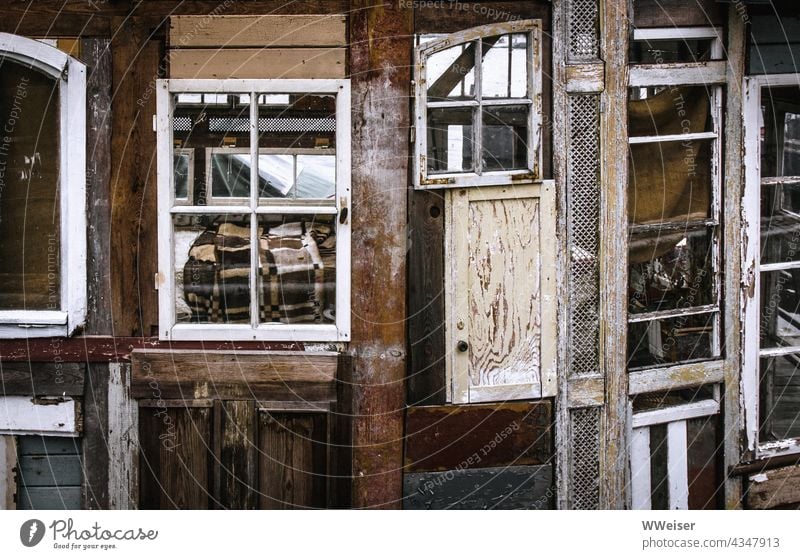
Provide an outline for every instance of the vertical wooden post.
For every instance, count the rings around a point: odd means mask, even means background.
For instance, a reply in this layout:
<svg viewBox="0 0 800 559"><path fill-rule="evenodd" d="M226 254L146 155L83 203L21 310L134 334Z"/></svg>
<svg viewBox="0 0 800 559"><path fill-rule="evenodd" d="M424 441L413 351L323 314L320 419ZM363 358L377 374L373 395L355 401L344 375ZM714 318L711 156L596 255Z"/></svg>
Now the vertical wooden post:
<svg viewBox="0 0 800 559"><path fill-rule="evenodd" d="M732 333L725 338L726 366L724 376L724 472L739 463L746 438L743 428L742 413L740 407L743 336L741 282L736 279L741 278L742 270L741 260L736 256L743 253L743 241L741 231L742 201L744 178L743 168L744 154L743 125L743 84L745 64L745 20L732 5L729 9L726 56L728 60L725 130L724 193L723 209L725 226L724 233L724 277L730 278L724 285L725 316L726 332ZM725 507L729 509L741 508L742 490L742 478L725 476Z"/></svg>
<svg viewBox="0 0 800 559"><path fill-rule="evenodd" d="M413 19L411 7L401 9L399 1L354 0L351 4L350 37L350 68L353 104L352 169L352 287L353 417L353 507L400 508L402 495L402 451L406 340L405 336L406 254L410 78Z"/></svg>
<svg viewBox="0 0 800 559"><path fill-rule="evenodd" d="M602 161L601 169L600 296L600 366L605 378L606 388L606 404L602 423L600 447L600 509L624 509L629 501L628 481L630 477L627 444L628 387L626 334L627 312L627 178L628 164L627 121L629 4L628 0L608 0L602 3L601 28L603 58L606 64L606 77L605 90L602 95L601 131Z"/></svg>

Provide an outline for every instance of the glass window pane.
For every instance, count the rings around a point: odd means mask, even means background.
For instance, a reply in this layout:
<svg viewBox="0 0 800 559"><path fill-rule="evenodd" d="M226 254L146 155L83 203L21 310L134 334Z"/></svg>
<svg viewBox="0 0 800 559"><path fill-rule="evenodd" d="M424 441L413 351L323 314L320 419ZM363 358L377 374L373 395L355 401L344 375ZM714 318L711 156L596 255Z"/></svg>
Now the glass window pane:
<svg viewBox="0 0 800 559"><path fill-rule="evenodd" d="M761 348L771 348L785 346L800 346L800 269L795 269L761 273L761 305L760 326Z"/></svg>
<svg viewBox="0 0 800 559"><path fill-rule="evenodd" d="M630 146L629 185L629 222L637 224L676 222L681 223L710 217L712 183L711 178L712 139L634 144Z"/></svg>
<svg viewBox="0 0 800 559"><path fill-rule="evenodd" d="M524 169L528 168L528 125L529 107L525 105L511 105L509 106L487 107L483 108L482 139L482 162L484 171Z"/></svg>
<svg viewBox="0 0 800 559"><path fill-rule="evenodd" d="M765 358L760 359L760 403L759 407L760 421L760 442L765 442L800 437L800 373L798 369L800 358L797 354L784 356Z"/></svg>
<svg viewBox="0 0 800 559"><path fill-rule="evenodd" d="M189 198L190 182L192 181L194 160L193 154L193 150L189 149L183 150L179 149L174 151L173 158L174 181L175 193L175 202L189 203Z"/></svg>
<svg viewBox="0 0 800 559"><path fill-rule="evenodd" d="M657 86L659 87L632 88L629 93L628 113L629 119L629 133L630 137L706 132L713 131L713 122L711 118L712 89L704 86Z"/></svg>
<svg viewBox="0 0 800 559"><path fill-rule="evenodd" d="M258 275L259 323L314 324L335 324L336 302L335 296L336 276L336 237L335 216L323 215L259 215L260 242Z"/></svg>
<svg viewBox="0 0 800 559"><path fill-rule="evenodd" d="M427 169L429 173L442 172L460 172L473 170L473 110L469 108L436 108L428 110L427 135Z"/></svg>
<svg viewBox="0 0 800 559"><path fill-rule="evenodd" d="M628 349L629 367L654 366L717 357L712 348L712 340L715 312L639 323L629 323L628 328Z"/></svg>
<svg viewBox="0 0 800 559"><path fill-rule="evenodd" d="M332 95L292 94L261 94L258 99L268 101L258 107L259 148L335 148L336 134L336 97ZM279 99L287 103L277 103Z"/></svg>
<svg viewBox="0 0 800 559"><path fill-rule="evenodd" d="M251 240L249 215L174 215L174 244L176 319L177 323L220 323L225 324L250 323L250 300Z"/></svg>
<svg viewBox="0 0 800 559"><path fill-rule="evenodd" d="M792 176L800 176L800 87L796 86L762 88L761 99L762 104L761 121L761 177Z"/></svg>
<svg viewBox="0 0 800 559"><path fill-rule="evenodd" d="M335 195L336 167L335 155L301 155L296 156L296 185L295 194L297 198L306 199L333 199Z"/></svg>
<svg viewBox="0 0 800 559"><path fill-rule="evenodd" d="M699 230L681 231L658 231L631 235L629 242L629 312L633 314L647 312L690 308L713 303L713 257L712 250L713 228L704 228Z"/></svg>
<svg viewBox="0 0 800 559"><path fill-rule="evenodd" d="M294 183L294 171L295 159L293 155L270 154L260 154L258 158L259 190L259 196L263 198L287 198L292 197L292 190Z"/></svg>
<svg viewBox="0 0 800 559"><path fill-rule="evenodd" d="M800 180L795 180L788 177L763 180L761 188L761 264L800 261Z"/></svg>
<svg viewBox="0 0 800 559"><path fill-rule="evenodd" d="M712 60L711 51L712 39L666 39L664 40L643 40L631 41L630 56L630 63L654 64L702 62Z"/></svg>
<svg viewBox="0 0 800 559"><path fill-rule="evenodd" d="M426 65L427 95L429 101L466 99L475 97L474 67L475 63L475 43L471 42L466 44L454 46L427 56Z"/></svg>
<svg viewBox="0 0 800 559"><path fill-rule="evenodd" d="M527 34L513 34L491 37L483 39L483 47L482 78L482 98L518 98L525 97L527 93Z"/></svg>
<svg viewBox="0 0 800 559"><path fill-rule="evenodd" d="M181 149L194 149L196 173L191 174L194 184L186 190L192 194L191 205L238 203L246 202L250 195L250 179L249 170L251 165L249 156L250 138L250 112L249 99L239 95L233 95L200 92L174 95L173 137Z"/></svg>
<svg viewBox="0 0 800 559"><path fill-rule="evenodd" d="M0 115L4 128L0 143L0 262L0 310L59 310L61 306L59 177L59 156L60 115L58 82L6 58L0 62Z"/></svg>

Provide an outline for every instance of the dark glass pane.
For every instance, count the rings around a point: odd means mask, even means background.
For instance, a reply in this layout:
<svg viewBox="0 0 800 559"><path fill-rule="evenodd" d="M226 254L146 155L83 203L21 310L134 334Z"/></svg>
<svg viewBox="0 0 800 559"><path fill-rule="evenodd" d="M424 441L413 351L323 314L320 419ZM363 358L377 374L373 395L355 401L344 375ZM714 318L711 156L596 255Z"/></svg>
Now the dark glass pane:
<svg viewBox="0 0 800 559"><path fill-rule="evenodd" d="M484 171L526 169L528 165L528 124L529 108L525 105L511 105L509 106L487 107L483 108L482 139L482 159Z"/></svg>
<svg viewBox="0 0 800 559"><path fill-rule="evenodd" d="M800 269L785 270L761 273L761 303L760 326L761 348L770 348L786 346L800 346Z"/></svg>
<svg viewBox="0 0 800 559"><path fill-rule="evenodd" d="M174 244L176 319L178 323L218 323L223 324L250 323L250 301L251 237L249 216L239 215L177 215L173 217L174 229Z"/></svg>
<svg viewBox="0 0 800 559"><path fill-rule="evenodd" d="M761 192L761 264L791 262L800 260L800 180L796 180L789 177L775 177L762 179Z"/></svg>
<svg viewBox="0 0 800 559"><path fill-rule="evenodd" d="M663 365L687 361L717 357L712 348L712 340L715 312L639 323L629 323L628 328L628 352L630 368Z"/></svg>
<svg viewBox="0 0 800 559"><path fill-rule="evenodd" d="M760 442L800 437L800 372L798 368L800 364L800 355L791 354L785 356L762 358L760 362L760 403L759 407L760 421Z"/></svg>
<svg viewBox="0 0 800 559"><path fill-rule="evenodd" d="M334 149L336 142L336 97L331 95L297 94L269 95L259 94L258 119L259 148L309 148L316 149L323 148Z"/></svg>
<svg viewBox="0 0 800 559"><path fill-rule="evenodd" d="M60 151L59 144L60 132L59 87L57 81L4 57L0 63L0 116L4 129L0 142L0 262L0 310L61 310L59 173Z"/></svg>
<svg viewBox="0 0 800 559"><path fill-rule="evenodd" d="M427 169L429 173L444 172L461 172L473 170L473 110L469 108L439 108L428 110L427 135Z"/></svg>
<svg viewBox="0 0 800 559"><path fill-rule="evenodd" d="M258 277L260 311L259 322L264 323L273 322L291 324L335 324L336 300L336 235L335 216L325 215L259 215L260 243Z"/></svg>
<svg viewBox="0 0 800 559"><path fill-rule="evenodd" d="M631 63L653 64L702 62L712 60L711 51L712 40L708 39L667 39L665 40L639 40L631 42L630 59Z"/></svg>
<svg viewBox="0 0 800 559"><path fill-rule="evenodd" d="M687 449L688 499L688 510L715 510L719 508L719 503L724 494L723 478L720 466L723 449L720 438L720 430L721 416L717 415L686 420L687 436Z"/></svg>
<svg viewBox="0 0 800 559"><path fill-rule="evenodd" d="M696 230L684 231L665 230L631 235L629 241L629 313L637 313L695 307L713 303L713 257L712 250L713 228L704 228Z"/></svg>

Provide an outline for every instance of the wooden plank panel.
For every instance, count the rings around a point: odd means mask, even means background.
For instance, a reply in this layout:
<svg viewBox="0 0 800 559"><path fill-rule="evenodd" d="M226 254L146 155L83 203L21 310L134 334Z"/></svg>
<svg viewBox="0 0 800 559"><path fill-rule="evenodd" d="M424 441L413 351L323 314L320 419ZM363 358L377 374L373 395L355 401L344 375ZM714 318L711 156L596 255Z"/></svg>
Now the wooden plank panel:
<svg viewBox="0 0 800 559"><path fill-rule="evenodd" d="M139 412L139 439L141 443L140 466L140 509L208 509L211 491L210 468L211 408L142 408Z"/></svg>
<svg viewBox="0 0 800 559"><path fill-rule="evenodd" d="M170 18L169 39L169 48L208 47L277 47L281 46L298 47L333 47L346 45L346 17L342 15L299 15L221 16L175 16Z"/></svg>
<svg viewBox="0 0 800 559"><path fill-rule="evenodd" d="M800 505L800 465L796 465L763 472L749 477L749 487L747 493L747 504L750 509L766 509Z"/></svg>
<svg viewBox="0 0 800 559"><path fill-rule="evenodd" d="M346 49L340 48L281 48L277 49L202 49L170 50L169 78L216 78L221 79L236 78L241 79L274 78L294 79L307 78L344 78Z"/></svg>
<svg viewBox="0 0 800 559"><path fill-rule="evenodd" d="M0 366L0 385L5 395L56 396L82 396L84 389L84 366L76 363L39 363L17 362L3 362Z"/></svg>
<svg viewBox="0 0 800 559"><path fill-rule="evenodd" d="M19 453L22 455L78 455L81 453L80 438L37 436L31 436L19 437Z"/></svg>
<svg viewBox="0 0 800 559"><path fill-rule="evenodd" d="M78 402L67 397L62 401L55 400L44 403L29 397L21 396L0 397L0 434L9 434L32 433L68 436L78 434Z"/></svg>
<svg viewBox="0 0 800 559"><path fill-rule="evenodd" d="M325 414L289 413L272 413L261 412L259 420L260 435L259 466L260 509L323 508L326 504L326 463L325 456L327 437Z"/></svg>
<svg viewBox="0 0 800 559"><path fill-rule="evenodd" d="M82 481L81 457L77 455L56 456L46 455L47 456L38 455L36 456L20 456L19 466L20 483L27 487L46 486L80 486Z"/></svg>
<svg viewBox="0 0 800 559"><path fill-rule="evenodd" d="M550 30L550 2L546 0L533 0L524 2L512 2L504 1L487 3L475 2L468 2L431 4L421 3L414 11L414 29L416 33L450 33L485 24L525 19L541 19L545 30Z"/></svg>
<svg viewBox="0 0 800 559"><path fill-rule="evenodd" d="M436 473L413 473L404 475L404 488L403 505L405 509L417 510L464 509L519 509L540 510L553 509L552 476L552 465L540 466L513 466L501 468L489 468L474 470L454 470Z"/></svg>
<svg viewBox="0 0 800 559"><path fill-rule="evenodd" d="M602 63L598 64L566 65L566 87L568 93L591 93L602 92L604 87L605 73L605 66Z"/></svg>
<svg viewBox="0 0 800 559"><path fill-rule="evenodd" d="M108 494L108 508L112 510L128 510L136 508L138 504L138 463L139 459L138 424L138 408L135 401L130 398L130 368L128 364L109 363L108 417L108 443L109 463L114 466L109 469Z"/></svg>
<svg viewBox="0 0 800 559"><path fill-rule="evenodd" d="M779 44L751 45L749 51L749 66L748 75L791 73L797 72L797 61L800 60L800 42L792 44Z"/></svg>
<svg viewBox="0 0 800 559"><path fill-rule="evenodd" d="M661 0L633 0L633 14L634 26L638 28L653 27L675 27L721 25L724 21L722 7L713 0L672 0L668 2Z"/></svg>
<svg viewBox="0 0 800 559"><path fill-rule="evenodd" d="M83 487L82 508L89 510L108 508L108 474L110 466L109 457L108 430L108 398L109 366L105 364L94 363L87 365L87 379L83 401L83 436L82 441L86 467L86 477Z"/></svg>
<svg viewBox="0 0 800 559"><path fill-rule="evenodd" d="M260 352L249 351L233 352L157 351L135 351L132 355L132 372L131 393L133 398L160 399L246 398L251 397L267 400L292 400L330 401L335 399L335 379L338 356L334 353Z"/></svg>
<svg viewBox="0 0 800 559"><path fill-rule="evenodd" d="M81 494L81 489L78 485L74 487L57 487L59 488L48 487L19 488L18 497L17 509L21 510L80 510Z"/></svg>
<svg viewBox="0 0 800 559"><path fill-rule="evenodd" d="M541 465L552 459L552 404L548 401L529 403L513 403L492 405L409 407L406 417L406 437L405 472L412 472L483 468L507 465Z"/></svg>
<svg viewBox="0 0 800 559"><path fill-rule="evenodd" d="M258 444L256 430L256 412L253 400L216 402L214 427L219 436L214 444L219 446L215 462L218 474L215 478L217 498L221 507L227 509L255 509L257 504L256 493L258 489L256 452Z"/></svg>

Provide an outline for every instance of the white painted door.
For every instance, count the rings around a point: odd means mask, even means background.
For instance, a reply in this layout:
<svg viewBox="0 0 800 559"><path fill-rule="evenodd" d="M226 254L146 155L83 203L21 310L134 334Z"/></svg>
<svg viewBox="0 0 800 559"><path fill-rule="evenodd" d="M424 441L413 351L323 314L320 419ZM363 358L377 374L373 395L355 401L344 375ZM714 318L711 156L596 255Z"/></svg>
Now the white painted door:
<svg viewBox="0 0 800 559"><path fill-rule="evenodd" d="M555 394L556 330L555 286L555 227L554 186L551 180L531 185L454 189L448 192L446 236L446 315L447 367L452 403L464 403L536 398Z"/></svg>

